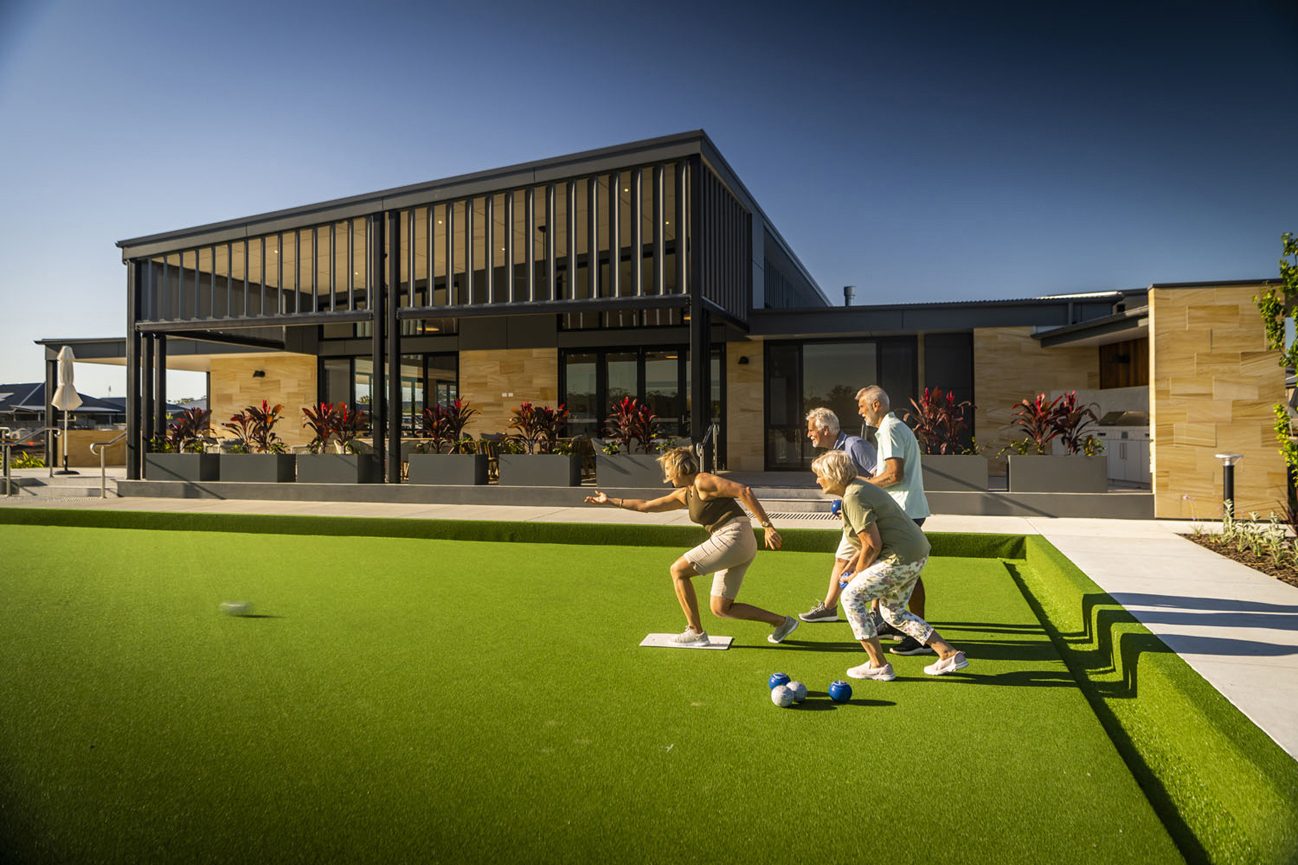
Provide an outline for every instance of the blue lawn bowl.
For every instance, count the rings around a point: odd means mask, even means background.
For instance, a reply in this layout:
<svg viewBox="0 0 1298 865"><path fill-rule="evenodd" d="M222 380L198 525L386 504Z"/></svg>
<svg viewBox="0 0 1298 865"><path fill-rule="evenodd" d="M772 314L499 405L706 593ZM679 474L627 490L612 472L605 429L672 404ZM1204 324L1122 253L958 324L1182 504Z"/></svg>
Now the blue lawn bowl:
<svg viewBox="0 0 1298 865"><path fill-rule="evenodd" d="M831 515L836 516L840 515L842 504L842 500L835 499L831 505Z"/></svg>
<svg viewBox="0 0 1298 865"><path fill-rule="evenodd" d="M850 684L840 680L836 680L830 684L828 691L831 700L836 703L846 703L852 698L852 689Z"/></svg>
<svg viewBox="0 0 1298 865"><path fill-rule="evenodd" d="M768 681L770 690L772 690L781 685L785 685L790 682L790 678L787 674L780 672L772 674Z"/></svg>

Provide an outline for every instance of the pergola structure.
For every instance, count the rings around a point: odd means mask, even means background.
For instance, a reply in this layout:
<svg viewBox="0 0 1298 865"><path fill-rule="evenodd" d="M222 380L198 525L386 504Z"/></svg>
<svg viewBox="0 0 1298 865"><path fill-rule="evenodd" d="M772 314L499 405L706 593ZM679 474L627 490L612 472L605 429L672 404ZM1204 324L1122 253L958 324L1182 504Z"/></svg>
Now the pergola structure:
<svg viewBox="0 0 1298 865"><path fill-rule="evenodd" d="M162 427L169 340L180 337L255 350L316 353L321 333L342 331L366 343L373 371L370 405L374 449L389 483L400 480L401 392L397 374L403 353L439 350L465 320L488 318L500 322L523 316L586 314L656 316L689 329L690 436L698 442L707 430L710 387L710 348L714 324L747 331L750 311L779 295L780 305L823 306L828 303L706 135L698 131L119 242L127 269L128 478L140 478L145 442Z"/></svg>

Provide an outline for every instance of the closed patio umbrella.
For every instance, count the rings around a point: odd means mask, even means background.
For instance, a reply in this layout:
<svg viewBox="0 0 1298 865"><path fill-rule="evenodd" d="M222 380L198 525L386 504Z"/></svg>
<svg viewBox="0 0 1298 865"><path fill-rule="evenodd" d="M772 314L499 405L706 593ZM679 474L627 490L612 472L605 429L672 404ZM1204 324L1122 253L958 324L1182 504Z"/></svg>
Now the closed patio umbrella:
<svg viewBox="0 0 1298 865"><path fill-rule="evenodd" d="M60 350L57 358L58 366L58 386L50 403L64 414L64 427L62 447L63 453L63 469L57 473L65 475L78 473L68 469L68 441L69 413L82 405L82 400L74 386L74 370L75 356L71 347L65 346Z"/></svg>

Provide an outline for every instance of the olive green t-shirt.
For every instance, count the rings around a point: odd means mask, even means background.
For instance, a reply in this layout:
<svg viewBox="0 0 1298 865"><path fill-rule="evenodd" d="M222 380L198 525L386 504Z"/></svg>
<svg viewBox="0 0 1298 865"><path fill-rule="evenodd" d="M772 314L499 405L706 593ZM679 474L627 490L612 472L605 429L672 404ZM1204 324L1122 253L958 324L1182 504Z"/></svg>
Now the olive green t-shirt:
<svg viewBox="0 0 1298 865"><path fill-rule="evenodd" d="M865 530L872 523L876 525L883 545L877 560L896 565L912 563L928 557L931 547L924 534L887 491L861 480L854 480L848 486L844 495L841 511L844 523L844 534L855 549L861 548L858 533Z"/></svg>

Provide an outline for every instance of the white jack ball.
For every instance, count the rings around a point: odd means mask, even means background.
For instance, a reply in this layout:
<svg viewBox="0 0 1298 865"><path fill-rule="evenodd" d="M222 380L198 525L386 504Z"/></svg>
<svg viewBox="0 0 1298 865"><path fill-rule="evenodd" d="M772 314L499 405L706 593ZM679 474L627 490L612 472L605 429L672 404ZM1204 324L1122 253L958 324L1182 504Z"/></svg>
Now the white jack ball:
<svg viewBox="0 0 1298 865"><path fill-rule="evenodd" d="M794 700L794 693L787 685L780 685L770 691L771 699L774 704L782 708L786 708L793 704Z"/></svg>

